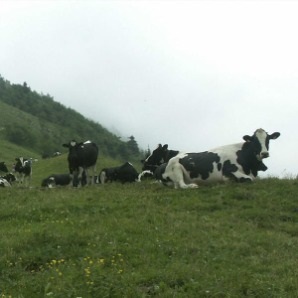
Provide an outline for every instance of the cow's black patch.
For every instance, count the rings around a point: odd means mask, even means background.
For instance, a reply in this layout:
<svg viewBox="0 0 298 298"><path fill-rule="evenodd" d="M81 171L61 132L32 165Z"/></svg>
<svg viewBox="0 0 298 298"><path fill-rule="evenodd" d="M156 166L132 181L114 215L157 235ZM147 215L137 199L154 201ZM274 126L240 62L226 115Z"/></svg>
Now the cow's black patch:
<svg viewBox="0 0 298 298"><path fill-rule="evenodd" d="M257 175L258 171L266 171L267 169L266 165L261 161L256 158L256 145L251 142L245 142L240 150L236 152L237 157L237 161L242 167L245 174L248 175L252 174L255 178Z"/></svg>
<svg viewBox="0 0 298 298"><path fill-rule="evenodd" d="M214 163L219 163L220 159L219 155L218 154L206 151L207 152L195 153L188 153L185 157L180 159L179 161L189 173L191 179L192 178L200 178L204 180L208 179L214 168Z"/></svg>
<svg viewBox="0 0 298 298"><path fill-rule="evenodd" d="M232 164L230 160L226 160L223 164L223 168L222 170L223 176L230 178L233 180L237 180L235 176L232 174L235 173L238 169L238 167L234 164Z"/></svg>

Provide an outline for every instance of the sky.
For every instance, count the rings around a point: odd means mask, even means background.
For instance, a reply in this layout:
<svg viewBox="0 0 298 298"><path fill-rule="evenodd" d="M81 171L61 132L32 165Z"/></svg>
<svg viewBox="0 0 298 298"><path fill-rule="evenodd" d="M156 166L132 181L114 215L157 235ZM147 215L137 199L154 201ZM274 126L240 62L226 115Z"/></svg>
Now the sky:
<svg viewBox="0 0 298 298"><path fill-rule="evenodd" d="M43 94L49 94L58 102L77 111L127 140L130 135L134 136L140 148L153 150L159 143L168 144L170 149L192 152L204 151L218 146L241 142L244 135L252 135L257 128L264 128L268 133L281 132L281 137L270 142L270 157L264 161L269 169L260 176L296 177L298 173L298 164L295 150L298 146L297 127L298 95L298 41L297 37L298 19L298 1L244 0L175 1L167 0L138 1L46 0L0 0L0 75L12 83L19 84L26 82L31 89Z"/></svg>

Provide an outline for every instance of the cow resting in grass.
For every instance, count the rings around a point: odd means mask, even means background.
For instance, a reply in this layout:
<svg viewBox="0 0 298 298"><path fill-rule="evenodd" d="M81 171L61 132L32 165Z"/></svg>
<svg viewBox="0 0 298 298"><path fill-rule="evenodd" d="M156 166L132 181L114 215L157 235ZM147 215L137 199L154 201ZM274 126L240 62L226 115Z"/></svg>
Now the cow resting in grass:
<svg viewBox="0 0 298 298"><path fill-rule="evenodd" d="M97 145L93 142L89 141L78 143L76 141L72 141L67 144L63 144L63 146L69 149L68 160L69 171L72 176L77 175L78 179L78 186L82 186L82 177L84 170L87 178L87 184L93 184L95 175L95 169L98 156L98 149ZM90 168L92 172L92 176L88 174Z"/></svg>
<svg viewBox="0 0 298 298"><path fill-rule="evenodd" d="M138 173L131 163L127 162L122 165L117 167L107 168L102 169L99 175L99 177L101 184L103 184L107 182L117 181L123 183L136 181L138 177Z"/></svg>
<svg viewBox="0 0 298 298"><path fill-rule="evenodd" d="M157 180L161 180L160 174L162 169L164 169L165 165L172 157L176 156L179 152L180 151L174 150L169 150L168 148L168 144L163 145L159 144L155 150L148 156L147 156L145 160L140 160L143 164L142 171L139 175L138 177L138 181L141 181L144 176L152 176Z"/></svg>
<svg viewBox="0 0 298 298"><path fill-rule="evenodd" d="M15 175L11 173L7 173L7 174L0 176L0 187L11 187L13 182L17 180L16 179Z"/></svg>
<svg viewBox="0 0 298 298"><path fill-rule="evenodd" d="M70 186L73 180L70 174L53 174L42 180L41 186L44 187L52 188L56 186Z"/></svg>
<svg viewBox="0 0 298 298"><path fill-rule="evenodd" d="M201 182L215 182L231 180L241 182L254 180L257 177L258 171L266 171L268 167L263 163L263 159L269 157L269 141L276 139L281 135L278 131L272 134L266 133L263 129L259 129L251 136L245 135L243 138L245 142L224 146L203 152L197 153L180 153L171 159L169 161L161 175L164 183L173 184L175 188L196 188Z"/></svg>

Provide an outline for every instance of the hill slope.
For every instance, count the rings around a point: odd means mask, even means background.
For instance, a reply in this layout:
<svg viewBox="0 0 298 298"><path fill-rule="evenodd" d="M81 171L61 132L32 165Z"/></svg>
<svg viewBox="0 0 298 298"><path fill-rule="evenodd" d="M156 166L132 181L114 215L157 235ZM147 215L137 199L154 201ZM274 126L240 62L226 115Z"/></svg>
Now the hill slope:
<svg viewBox="0 0 298 298"><path fill-rule="evenodd" d="M61 144L74 139L78 141L91 140L95 141L99 146L102 153L106 155L124 160L135 158L139 158L141 153L136 142L133 137L127 142L121 141L118 136L111 133L98 123L87 119L73 109L67 108L61 104L54 101L52 97L48 95L39 94L29 88L25 82L23 85L12 84L0 76L0 108L1 112L0 125L0 137L13 143L32 150L41 155L48 154L61 150Z"/></svg>

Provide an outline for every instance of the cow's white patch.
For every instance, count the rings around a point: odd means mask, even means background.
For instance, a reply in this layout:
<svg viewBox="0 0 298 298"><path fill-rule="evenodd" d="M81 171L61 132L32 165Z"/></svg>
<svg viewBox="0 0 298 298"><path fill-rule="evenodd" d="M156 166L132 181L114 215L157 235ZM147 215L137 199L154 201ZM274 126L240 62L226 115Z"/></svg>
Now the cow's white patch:
<svg viewBox="0 0 298 298"><path fill-rule="evenodd" d="M257 159L261 161L265 155L265 157L268 157L269 155L268 149L266 145L267 133L262 129L258 129L255 133L256 136L259 141L260 145L261 145L261 149L259 154L257 155Z"/></svg>

